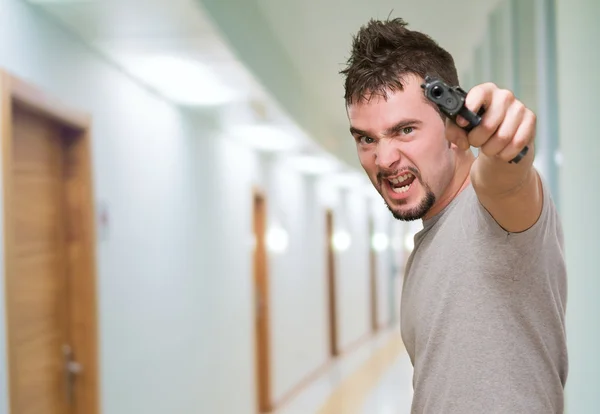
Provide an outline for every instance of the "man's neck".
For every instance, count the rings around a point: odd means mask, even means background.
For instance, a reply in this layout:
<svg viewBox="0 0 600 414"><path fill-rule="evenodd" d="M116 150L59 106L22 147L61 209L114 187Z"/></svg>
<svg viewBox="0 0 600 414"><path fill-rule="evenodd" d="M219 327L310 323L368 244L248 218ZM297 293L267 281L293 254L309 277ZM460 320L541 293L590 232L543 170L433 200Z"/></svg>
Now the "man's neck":
<svg viewBox="0 0 600 414"><path fill-rule="evenodd" d="M464 159L460 160L452 179L446 190L431 209L427 213L423 218L423 220L427 220L435 216L447 207L470 183L470 170L475 158L471 153Z"/></svg>

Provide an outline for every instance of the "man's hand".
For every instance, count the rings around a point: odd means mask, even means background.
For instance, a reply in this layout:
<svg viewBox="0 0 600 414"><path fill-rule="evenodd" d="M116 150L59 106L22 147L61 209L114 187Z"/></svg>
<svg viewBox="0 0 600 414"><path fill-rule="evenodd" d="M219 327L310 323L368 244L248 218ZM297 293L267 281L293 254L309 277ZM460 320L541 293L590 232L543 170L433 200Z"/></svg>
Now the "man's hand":
<svg viewBox="0 0 600 414"><path fill-rule="evenodd" d="M533 146L536 130L536 115L516 98L512 92L501 89L490 82L472 88L468 93L464 103L467 108L476 113L481 107L485 108L481 123L467 134L464 130L449 122L447 126L447 135L449 140L465 150L471 146L479 148L479 155L471 170L471 181L480 201L502 228L508 231L515 232L524 231L533 225L539 217L542 207L542 191L538 175L533 166L534 150ZM520 153L525 146L529 146L529 153L516 164L508 162ZM468 122L457 116L457 125L466 126Z"/></svg>
<svg viewBox="0 0 600 414"><path fill-rule="evenodd" d="M492 83L487 83L475 87L469 91L465 100L465 106L476 114L481 107L486 109L480 125L467 136L468 142L471 146L479 148L481 153L489 157L494 157L507 162L511 160L520 153L523 148L534 140L536 129L536 115L516 98L511 91L500 89ZM467 121L460 116L456 118L459 126L463 127L467 125Z"/></svg>

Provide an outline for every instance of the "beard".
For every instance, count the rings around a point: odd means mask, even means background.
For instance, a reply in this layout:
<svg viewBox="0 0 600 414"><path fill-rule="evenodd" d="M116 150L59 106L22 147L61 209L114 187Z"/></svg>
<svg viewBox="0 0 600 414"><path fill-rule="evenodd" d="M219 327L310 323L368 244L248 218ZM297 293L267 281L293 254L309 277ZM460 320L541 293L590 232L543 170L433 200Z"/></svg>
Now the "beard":
<svg viewBox="0 0 600 414"><path fill-rule="evenodd" d="M419 173L416 169L408 167L408 170L415 176L415 180L419 182L423 187L425 191L425 195L417 206L409 210L401 211L398 207L402 206L403 203L398 205L396 208L392 207L383 197L385 205L392 214L395 219L402 221L415 221L423 218L436 202L436 197L431 189L421 178ZM383 178L382 174L378 174L377 179L381 190L381 185ZM379 192L383 195L382 191Z"/></svg>
<svg viewBox="0 0 600 414"><path fill-rule="evenodd" d="M435 195L429 188L425 187L426 191L426 194L421 201L418 206L406 211L395 210L384 200L386 206L392 214L395 219L403 221L414 221L423 218L432 207L435 203L436 199Z"/></svg>

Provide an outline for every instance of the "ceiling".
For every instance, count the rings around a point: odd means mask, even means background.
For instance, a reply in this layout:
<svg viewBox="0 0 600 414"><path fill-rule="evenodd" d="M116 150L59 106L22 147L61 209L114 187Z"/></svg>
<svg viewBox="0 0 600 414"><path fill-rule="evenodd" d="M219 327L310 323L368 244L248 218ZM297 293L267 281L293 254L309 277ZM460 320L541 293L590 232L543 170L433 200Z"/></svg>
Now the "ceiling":
<svg viewBox="0 0 600 414"><path fill-rule="evenodd" d="M359 167L353 141L350 136L343 101L343 84L339 72L347 58L353 33L371 18L402 17L414 28L425 31L453 54L460 71L470 67L474 49L484 33L488 14L499 0L457 0L452 2L431 0L238 0L25 0L40 7L126 71L129 57L141 54L176 54L205 63L220 80L238 91L243 91L242 104L234 107L248 109L255 116L293 123L317 147L330 152L351 167Z"/></svg>
<svg viewBox="0 0 600 414"><path fill-rule="evenodd" d="M254 79L223 41L210 20L194 0L25 0L35 5L67 28L121 69L136 77L135 69L129 64L133 57L160 56L175 56L202 63L210 67L211 72L219 74L219 79L225 79L230 88L242 91L246 100L257 100L266 99L265 90Z"/></svg>
<svg viewBox="0 0 600 414"><path fill-rule="evenodd" d="M426 0L307 0L299 1L277 0L197 0L204 6L237 54L260 80L307 131L326 148L353 165L358 166L354 143L348 132L348 124L343 101L343 80L339 73L348 57L353 34L371 18L402 17L409 23L409 27L426 32L453 54L459 71L470 68L474 50L482 38L488 22L487 17L499 0L458 0L454 1Z"/></svg>

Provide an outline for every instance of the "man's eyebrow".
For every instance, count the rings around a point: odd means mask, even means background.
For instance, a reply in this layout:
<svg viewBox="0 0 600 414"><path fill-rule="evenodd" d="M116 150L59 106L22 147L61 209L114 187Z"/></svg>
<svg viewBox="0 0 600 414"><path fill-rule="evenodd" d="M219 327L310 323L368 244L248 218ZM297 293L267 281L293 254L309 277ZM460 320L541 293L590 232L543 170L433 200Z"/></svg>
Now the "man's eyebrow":
<svg viewBox="0 0 600 414"><path fill-rule="evenodd" d="M398 134L402 129L408 127L406 126L421 125L423 121L416 119L406 119L399 122L392 127L387 129L384 134L387 136L393 136ZM350 134L357 136L369 136L368 132L362 130L354 127L350 127Z"/></svg>
<svg viewBox="0 0 600 414"><path fill-rule="evenodd" d="M406 119L402 121L401 121L392 127L385 131L385 135L388 136L393 136L398 134L403 129L409 126L417 125L421 125L422 123L423 122L417 119Z"/></svg>
<svg viewBox="0 0 600 414"><path fill-rule="evenodd" d="M350 127L350 133L353 135L363 136L367 136L368 134L367 132L354 127Z"/></svg>

